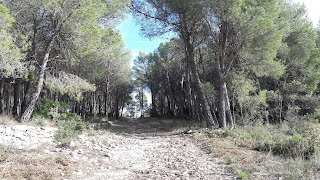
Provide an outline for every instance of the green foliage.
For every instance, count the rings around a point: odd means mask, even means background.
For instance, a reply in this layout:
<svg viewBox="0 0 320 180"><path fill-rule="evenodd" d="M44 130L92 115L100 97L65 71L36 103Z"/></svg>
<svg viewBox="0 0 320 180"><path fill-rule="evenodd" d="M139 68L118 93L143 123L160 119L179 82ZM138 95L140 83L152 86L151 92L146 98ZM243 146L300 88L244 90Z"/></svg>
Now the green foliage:
<svg viewBox="0 0 320 180"><path fill-rule="evenodd" d="M68 110L69 108L68 104L51 100L45 100L38 104L38 115L40 115L44 117L44 118L48 118L57 120L62 119L66 119L70 117L70 113L68 113Z"/></svg>
<svg viewBox="0 0 320 180"><path fill-rule="evenodd" d="M46 124L49 119L54 119L57 127L58 127L58 130L55 135L55 139L59 142L66 145L72 140L76 139L84 130L88 128L88 122L86 122L82 121L82 117L73 113L68 112L69 108L68 104L51 100L44 100L43 102L39 103L38 107L38 111L37 113L33 115L32 120L34 122L38 125L42 126Z"/></svg>
<svg viewBox="0 0 320 180"><path fill-rule="evenodd" d="M31 122L33 122L37 125L39 126L43 126L47 125L47 123L51 120L47 118L40 114L35 113L35 115L34 113L31 119Z"/></svg>
<svg viewBox="0 0 320 180"><path fill-rule="evenodd" d="M248 174L242 172L242 173L239 174L239 178L241 179L245 179L248 178Z"/></svg>
<svg viewBox="0 0 320 180"><path fill-rule="evenodd" d="M211 82L207 82L204 84L203 85L204 92L207 98L210 99L214 99L217 95L218 93L216 92L214 87L213 84L209 83Z"/></svg>
<svg viewBox="0 0 320 180"><path fill-rule="evenodd" d="M6 29L12 27L12 23L16 21L15 20L10 14L10 11L6 6L5 4L0 4L0 15L1 23L0 25L1 29Z"/></svg>
<svg viewBox="0 0 320 180"><path fill-rule="evenodd" d="M58 126L58 130L55 135L55 140L62 143L63 144L67 144L73 140L77 139L79 134L82 134L84 130L88 129L88 123L81 120L81 116L75 115L72 117L70 117L64 120L61 120L57 121L56 125Z"/></svg>
<svg viewBox="0 0 320 180"><path fill-rule="evenodd" d="M54 92L58 92L63 95L66 94L70 97L78 101L82 99L83 97L83 93L89 91L95 91L96 89L95 85L88 83L86 80L74 75L62 72L61 72L58 77L50 76L52 75L47 75L46 81L46 85L50 90Z"/></svg>
<svg viewBox="0 0 320 180"><path fill-rule="evenodd" d="M300 158L309 159L315 154L316 150L320 145L320 141L319 137L320 133L318 128L313 125L309 123L301 123L297 124L293 122L291 124L287 123L280 125L257 125L250 127L248 126L232 130L219 131L215 132L218 136L223 137L230 137L236 140L239 145L251 148L258 151L271 152L276 155L289 158Z"/></svg>
<svg viewBox="0 0 320 180"><path fill-rule="evenodd" d="M306 115L310 122L317 123L319 123L320 122L319 118L320 120L320 109L315 109L315 111L316 112L312 113Z"/></svg>
<svg viewBox="0 0 320 180"><path fill-rule="evenodd" d="M22 61L22 56L24 55L21 51L21 49L17 46L16 41L17 38L12 34L10 32L10 28L12 27L12 23L16 20L10 15L10 12L8 8L7 8L5 4L0 4L0 78L5 77L17 77L22 76L20 75L26 72L25 62L24 64Z"/></svg>
<svg viewBox="0 0 320 180"><path fill-rule="evenodd" d="M291 157L295 158L297 157L310 158L310 156L314 154L315 150L315 139L311 139L307 138L308 137L303 138L299 135L294 134L294 135L290 137L287 139L276 142L266 142L262 144L257 145L254 149L261 151L271 152L276 155L280 155L286 157Z"/></svg>

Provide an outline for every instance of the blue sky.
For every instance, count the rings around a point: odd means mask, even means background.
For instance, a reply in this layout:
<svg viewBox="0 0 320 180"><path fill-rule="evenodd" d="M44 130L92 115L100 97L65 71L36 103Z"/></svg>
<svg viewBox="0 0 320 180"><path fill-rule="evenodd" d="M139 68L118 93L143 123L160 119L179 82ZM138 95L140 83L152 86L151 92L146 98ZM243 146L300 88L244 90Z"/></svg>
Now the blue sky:
<svg viewBox="0 0 320 180"><path fill-rule="evenodd" d="M147 53L153 52L160 44L162 42L168 41L168 39L162 37L152 38L151 40L142 36L139 31L140 31L140 26L134 22L133 16L129 15L128 14L128 18L123 21L117 28L120 32L125 42L127 48L131 49L132 59L133 59L138 56L140 50L141 51Z"/></svg>

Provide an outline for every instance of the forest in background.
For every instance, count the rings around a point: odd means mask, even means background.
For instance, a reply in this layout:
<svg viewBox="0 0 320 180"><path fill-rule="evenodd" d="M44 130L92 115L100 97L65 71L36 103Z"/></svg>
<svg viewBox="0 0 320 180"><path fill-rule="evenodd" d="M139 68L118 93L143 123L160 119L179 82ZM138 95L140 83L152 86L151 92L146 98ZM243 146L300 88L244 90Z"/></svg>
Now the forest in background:
<svg viewBox="0 0 320 180"><path fill-rule="evenodd" d="M154 0L145 5L145 1L133 1L131 9L137 21L142 27L142 33L147 37L159 36L172 31L178 36L167 42L162 44L151 54L140 54L135 61L136 73L141 87L145 86L151 89L152 101L151 116L158 117L165 116L186 118L205 123L209 127L217 125L221 128L233 128L235 124L244 125L257 122L264 123L279 123L283 121L308 120L318 121L319 115L319 92L320 73L319 69L320 57L320 28L314 28L307 17L305 7L293 3L289 1L196 1L162 1Z"/></svg>
<svg viewBox="0 0 320 180"><path fill-rule="evenodd" d="M20 118L20 122L28 122L32 116L46 116L55 120L68 117L75 113L85 119L96 115L119 118L124 108L137 107L142 110L142 117L146 106L146 98L144 91L150 90L152 98L152 106L145 113L152 117L180 117L204 124L208 127L216 126L232 129L236 124L243 125L259 122L266 123L278 123L300 119L318 121L320 110L319 104L320 60L320 29L313 27L307 16L305 7L285 0L270 0L266 1L238 0L223 1L143 0L126 1L108 0L53 1L25 0L1 1L1 17L0 100L0 112ZM141 54L137 57L132 72L130 66L130 52L126 49L121 36L115 28L129 11L133 14L144 36L150 38L163 35L170 32L176 35L168 42L162 43L152 54ZM134 103L130 94L136 90L138 103Z"/></svg>
<svg viewBox="0 0 320 180"><path fill-rule="evenodd" d="M139 110L142 116L153 118L132 121L161 129L168 129L187 124L212 128L199 130L203 141L211 152L216 153L219 158L225 158L225 164L237 167L234 173L244 178L256 171L263 173L274 173L276 177L286 177L290 179L315 179L320 176L320 125L320 24L316 29L308 19L306 7L287 0L145 0L0 0L0 120L8 115L23 123L31 122L42 124L46 121L56 123L59 130L55 137L57 141L67 144L87 127L90 121L106 122L109 117L119 119L119 122L129 125L129 120L119 118L123 116L132 116ZM131 54L125 46L122 36L116 28L125 17L130 12L141 27L141 34L147 38L161 37L169 33L174 36L171 40L163 43L151 53L147 54L142 52L134 60L134 66L130 68ZM260 158L236 154L247 150L267 152L265 158ZM151 93L151 106L147 106L146 93ZM250 159L247 165L243 163L243 159Z"/></svg>
<svg viewBox="0 0 320 180"><path fill-rule="evenodd" d="M111 113L114 117L119 117L119 110L123 108L124 102L127 101L132 90L130 63L131 56L129 50L125 49L125 45L120 34L115 28L122 20L128 11L129 1L75 0L66 1L56 0L22 0L13 0L11 1L1 1L1 47L0 70L0 113L10 114L21 118L21 122L29 122L32 114L54 118L63 118L60 114L64 111L64 116L69 116L73 113L80 115L84 118L98 114L107 116Z"/></svg>

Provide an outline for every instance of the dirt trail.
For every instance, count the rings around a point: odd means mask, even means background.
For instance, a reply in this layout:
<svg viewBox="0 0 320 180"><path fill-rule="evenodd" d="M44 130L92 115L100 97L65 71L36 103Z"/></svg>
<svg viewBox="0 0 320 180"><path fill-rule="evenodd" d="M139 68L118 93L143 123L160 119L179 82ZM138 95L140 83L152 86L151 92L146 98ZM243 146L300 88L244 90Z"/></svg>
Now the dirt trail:
<svg viewBox="0 0 320 180"><path fill-rule="evenodd" d="M228 174L216 163L215 163L211 156L201 149L201 145L196 143L193 139L192 135L184 134L180 132L163 132L149 126L141 120L128 120L125 122L119 121L113 122L111 129L111 133L103 134L100 136L84 136L80 137L81 141L77 143L75 152L80 151L79 155L74 154L73 158L77 159L81 167L71 179L108 179L112 180L145 179L208 179L212 180L219 179L233 179L235 178ZM94 144L90 146L90 141Z"/></svg>

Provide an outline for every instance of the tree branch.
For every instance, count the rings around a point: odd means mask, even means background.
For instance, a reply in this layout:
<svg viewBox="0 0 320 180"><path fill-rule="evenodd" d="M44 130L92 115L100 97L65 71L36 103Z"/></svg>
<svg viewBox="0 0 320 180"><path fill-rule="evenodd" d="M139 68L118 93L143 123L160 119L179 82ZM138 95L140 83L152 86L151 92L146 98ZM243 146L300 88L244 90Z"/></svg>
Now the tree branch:
<svg viewBox="0 0 320 180"><path fill-rule="evenodd" d="M160 18L153 16L150 15L139 10L133 6L132 5L130 9L131 9L136 12L145 16L145 17L158 20L171 25L174 26L178 27L179 25L175 23L169 22L168 20Z"/></svg>

